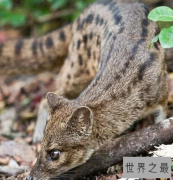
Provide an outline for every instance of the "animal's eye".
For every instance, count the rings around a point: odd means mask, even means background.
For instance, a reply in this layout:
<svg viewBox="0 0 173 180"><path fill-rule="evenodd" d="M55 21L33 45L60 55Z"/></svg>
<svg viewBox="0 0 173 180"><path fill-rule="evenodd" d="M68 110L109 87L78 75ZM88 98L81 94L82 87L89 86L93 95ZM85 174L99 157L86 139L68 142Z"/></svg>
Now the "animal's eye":
<svg viewBox="0 0 173 180"><path fill-rule="evenodd" d="M59 159L61 152L58 150L55 150L51 151L49 155L50 155L51 160L55 160L54 161Z"/></svg>

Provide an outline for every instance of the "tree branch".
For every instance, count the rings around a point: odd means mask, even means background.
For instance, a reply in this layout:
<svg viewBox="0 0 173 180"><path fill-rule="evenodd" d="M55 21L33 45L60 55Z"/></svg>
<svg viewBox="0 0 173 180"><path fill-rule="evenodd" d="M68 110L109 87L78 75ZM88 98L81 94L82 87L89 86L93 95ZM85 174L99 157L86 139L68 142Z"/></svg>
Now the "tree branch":
<svg viewBox="0 0 173 180"><path fill-rule="evenodd" d="M101 172L102 172L111 166L115 165L123 161L123 157L138 156L138 155L146 153L146 150L150 150L154 148L154 146L157 146L161 144L168 144L173 143L173 118L170 118L159 123L129 134L123 136L118 138L111 142L101 147L101 149L94 153L91 157L86 163L71 170L55 178L58 180L62 180L66 179L74 180Z"/></svg>

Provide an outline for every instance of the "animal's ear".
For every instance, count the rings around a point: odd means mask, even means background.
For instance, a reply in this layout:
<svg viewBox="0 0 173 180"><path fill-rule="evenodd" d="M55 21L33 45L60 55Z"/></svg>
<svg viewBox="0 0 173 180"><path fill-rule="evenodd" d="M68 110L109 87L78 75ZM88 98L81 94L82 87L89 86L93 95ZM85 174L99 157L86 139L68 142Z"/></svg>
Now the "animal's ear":
<svg viewBox="0 0 173 180"><path fill-rule="evenodd" d="M75 110L75 111L70 118L69 123L68 121L67 129L71 134L76 135L77 135L77 137L83 140L86 140L91 133L92 132L93 120L93 115L91 109L85 106L82 106Z"/></svg>
<svg viewBox="0 0 173 180"><path fill-rule="evenodd" d="M60 107L64 104L68 102L68 100L67 99L62 97L63 96L58 96L57 94L50 92L46 95L48 105L50 112L54 112L56 109Z"/></svg>

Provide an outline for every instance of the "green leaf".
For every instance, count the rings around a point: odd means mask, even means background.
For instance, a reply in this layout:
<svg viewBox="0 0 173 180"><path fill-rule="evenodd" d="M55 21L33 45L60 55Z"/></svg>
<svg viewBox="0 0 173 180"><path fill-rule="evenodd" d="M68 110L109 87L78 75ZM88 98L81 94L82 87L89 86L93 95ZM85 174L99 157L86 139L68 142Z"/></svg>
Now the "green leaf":
<svg viewBox="0 0 173 180"><path fill-rule="evenodd" d="M10 24L14 26L14 27L18 27L22 25L26 22L26 18L25 14L24 14L20 12L3 11L2 13L1 11L1 19L0 24L3 25Z"/></svg>
<svg viewBox="0 0 173 180"><path fill-rule="evenodd" d="M149 19L153 21L173 21L173 10L171 8L164 6L160 6L162 7L158 7L154 9L149 13L148 18Z"/></svg>
<svg viewBox="0 0 173 180"><path fill-rule="evenodd" d="M0 8L7 9L8 10L12 9L13 4L12 1L13 0L0 0Z"/></svg>
<svg viewBox="0 0 173 180"><path fill-rule="evenodd" d="M171 162L171 168L173 171L173 162Z"/></svg>
<svg viewBox="0 0 173 180"><path fill-rule="evenodd" d="M52 1L51 9L54 10L56 10L63 7L64 6L65 6L68 1L69 0L56 0Z"/></svg>
<svg viewBox="0 0 173 180"><path fill-rule="evenodd" d="M151 41L151 42L148 47L149 50L153 45L153 44L159 40L159 33L158 35L154 37Z"/></svg>
<svg viewBox="0 0 173 180"><path fill-rule="evenodd" d="M171 28L166 28L162 29L162 30L159 35L159 40L163 48L172 48L173 46L173 26L169 27Z"/></svg>
<svg viewBox="0 0 173 180"><path fill-rule="evenodd" d="M86 7L85 1L77 1L75 5L78 10L80 10L84 9L85 5Z"/></svg>
<svg viewBox="0 0 173 180"><path fill-rule="evenodd" d="M151 42L152 43L154 43L158 41L159 39L159 34L153 38Z"/></svg>

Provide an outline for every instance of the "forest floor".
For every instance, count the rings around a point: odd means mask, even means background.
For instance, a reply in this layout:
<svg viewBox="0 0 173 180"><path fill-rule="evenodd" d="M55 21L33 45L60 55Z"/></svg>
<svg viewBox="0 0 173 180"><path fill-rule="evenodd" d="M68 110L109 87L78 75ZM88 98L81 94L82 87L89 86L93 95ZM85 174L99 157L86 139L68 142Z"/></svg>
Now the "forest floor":
<svg viewBox="0 0 173 180"><path fill-rule="evenodd" d="M9 77L4 76L0 78L0 180L3 180L7 178L12 180L15 177L20 174L28 171L32 168L35 161L36 161L36 157L40 149L40 144L32 144L32 138L36 122L38 107L40 102L45 96L47 92L55 90L55 79L57 75L58 70L56 70L52 73L48 72L37 75L24 75ZM173 117L173 73L169 72L168 75L169 90L168 111L168 117ZM95 177L95 179L100 180L114 180L122 178L122 166L117 166L117 173L111 176L107 176ZM147 126L153 124L153 118L149 117L133 128L136 130ZM169 69L173 69L173 62L172 65L169 65ZM2 39L2 35L0 32L0 40ZM173 180L173 172L172 174L172 180Z"/></svg>

